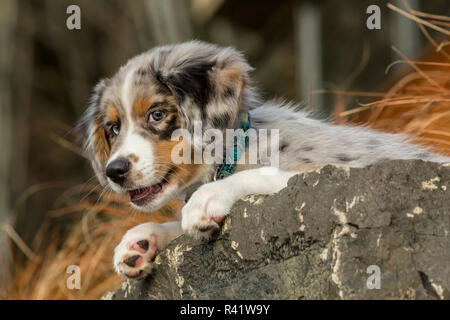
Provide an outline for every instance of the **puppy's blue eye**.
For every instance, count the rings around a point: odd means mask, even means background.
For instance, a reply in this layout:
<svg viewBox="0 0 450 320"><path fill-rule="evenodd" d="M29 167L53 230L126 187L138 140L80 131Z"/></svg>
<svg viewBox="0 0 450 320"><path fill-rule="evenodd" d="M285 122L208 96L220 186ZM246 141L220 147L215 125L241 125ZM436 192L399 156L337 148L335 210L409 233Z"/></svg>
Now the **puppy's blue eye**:
<svg viewBox="0 0 450 320"><path fill-rule="evenodd" d="M116 124L117 125L113 125L111 128L111 131L113 134L117 136L118 134L119 136L120 130L120 126Z"/></svg>

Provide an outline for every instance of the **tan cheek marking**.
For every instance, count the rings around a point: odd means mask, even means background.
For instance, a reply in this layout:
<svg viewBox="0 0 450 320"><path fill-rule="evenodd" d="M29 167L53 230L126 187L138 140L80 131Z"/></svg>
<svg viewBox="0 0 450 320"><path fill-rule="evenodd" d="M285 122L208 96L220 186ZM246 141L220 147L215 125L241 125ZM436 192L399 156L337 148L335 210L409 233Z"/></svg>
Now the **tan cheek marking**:
<svg viewBox="0 0 450 320"><path fill-rule="evenodd" d="M179 141L158 141L156 144L156 148L157 162L168 163L166 164L172 163L171 158L171 154L172 150L178 142Z"/></svg>
<svg viewBox="0 0 450 320"><path fill-rule="evenodd" d="M105 132L101 126L98 126L94 133L93 138L93 146L96 157L100 160L101 163L106 164L107 161L109 156L110 150L109 145L106 138Z"/></svg>
<svg viewBox="0 0 450 320"><path fill-rule="evenodd" d="M170 179L171 184L183 185L188 183L198 177L201 172L202 164L180 164L176 165L171 160L171 154L173 147L179 143L179 141L158 141L155 148L156 154L156 162L159 163L155 166L157 171L164 174L168 171L171 166L176 168ZM190 163L193 163L193 152L191 152L192 158Z"/></svg>

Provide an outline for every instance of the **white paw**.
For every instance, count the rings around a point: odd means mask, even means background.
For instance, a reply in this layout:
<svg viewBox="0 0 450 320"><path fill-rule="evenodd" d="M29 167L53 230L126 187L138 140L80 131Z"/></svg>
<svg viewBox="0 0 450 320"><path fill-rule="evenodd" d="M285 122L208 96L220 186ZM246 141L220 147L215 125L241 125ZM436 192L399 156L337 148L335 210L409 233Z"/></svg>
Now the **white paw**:
<svg viewBox="0 0 450 320"><path fill-rule="evenodd" d="M152 271L152 261L156 255L157 247L157 242L161 232L160 228L155 223L144 223L133 228L127 231L119 244L114 251L114 265L115 269L119 275L134 279L143 279Z"/></svg>
<svg viewBox="0 0 450 320"><path fill-rule="evenodd" d="M193 194L182 210L182 227L183 231L195 237L199 238L201 237L206 238L210 236L213 231L219 227L218 223L220 223L229 212L235 201L235 196L234 191L230 185L224 181L219 181L206 184L202 186L196 191Z"/></svg>

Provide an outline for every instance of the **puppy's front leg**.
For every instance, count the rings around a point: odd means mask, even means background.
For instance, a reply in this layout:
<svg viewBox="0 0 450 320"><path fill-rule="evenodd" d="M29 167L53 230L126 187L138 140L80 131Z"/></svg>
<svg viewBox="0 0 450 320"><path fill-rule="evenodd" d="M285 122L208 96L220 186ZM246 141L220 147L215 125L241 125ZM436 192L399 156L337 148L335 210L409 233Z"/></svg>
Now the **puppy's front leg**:
<svg viewBox="0 0 450 320"><path fill-rule="evenodd" d="M264 168L252 169L238 172L224 179L203 185L194 193L182 210L182 230L193 236L207 238L213 229L218 228L218 224L228 213L234 203L241 198L251 194L268 194L277 192L287 186L288 179L297 173L284 171L275 168L263 167Z"/></svg>
<svg viewBox="0 0 450 320"><path fill-rule="evenodd" d="M141 224L127 231L119 244L115 249L114 260L114 266L118 274L129 278L138 279L142 279L151 272L153 266L153 262L158 250L162 250L175 238L182 234L181 222L179 221L160 224L151 222Z"/></svg>

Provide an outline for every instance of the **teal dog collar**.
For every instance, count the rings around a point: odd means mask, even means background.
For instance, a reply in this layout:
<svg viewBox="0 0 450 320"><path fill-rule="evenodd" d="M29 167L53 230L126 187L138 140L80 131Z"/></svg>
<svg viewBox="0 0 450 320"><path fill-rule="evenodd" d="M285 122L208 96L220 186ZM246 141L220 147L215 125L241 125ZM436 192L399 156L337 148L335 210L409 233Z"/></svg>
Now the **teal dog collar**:
<svg viewBox="0 0 450 320"><path fill-rule="evenodd" d="M250 115L247 111L241 115L240 126L243 131L243 133L235 139L233 151L232 156L227 158L226 151L224 156L223 163L217 167L215 174L214 180L219 180L223 179L227 177L235 172L237 162L241 155L245 150L248 145L248 141L249 139L247 133L248 130L251 126L251 120Z"/></svg>

